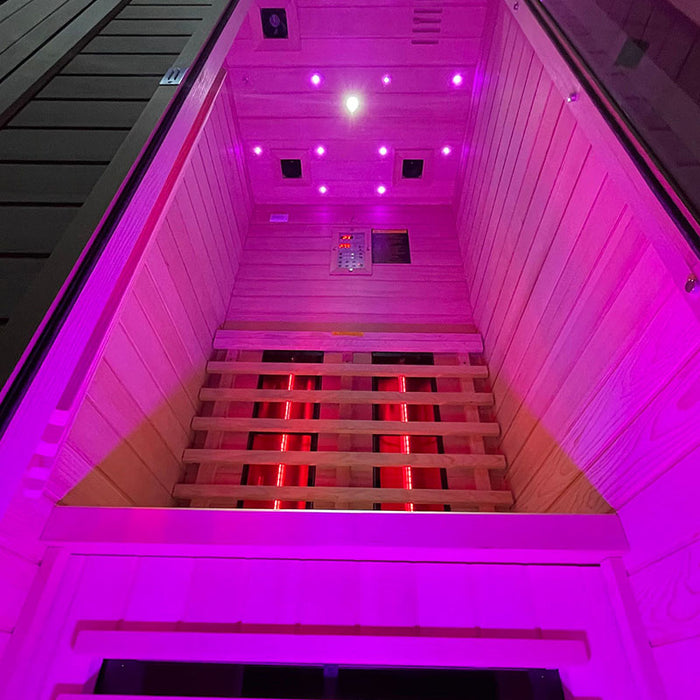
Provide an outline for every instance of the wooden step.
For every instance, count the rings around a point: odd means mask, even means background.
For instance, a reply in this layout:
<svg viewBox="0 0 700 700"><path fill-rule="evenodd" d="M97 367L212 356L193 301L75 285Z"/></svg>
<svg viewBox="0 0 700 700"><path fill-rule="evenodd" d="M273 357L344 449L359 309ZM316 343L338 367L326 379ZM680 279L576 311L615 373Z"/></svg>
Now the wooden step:
<svg viewBox="0 0 700 700"><path fill-rule="evenodd" d="M321 467L363 466L378 467L408 466L419 468L473 468L493 470L504 470L506 465L504 456L483 454L412 454L367 452L303 451L249 450L207 449L186 449L183 454L183 462L187 464L200 463L225 464L229 465L260 464L315 465Z"/></svg>
<svg viewBox="0 0 700 700"><path fill-rule="evenodd" d="M485 505L511 506L513 502L512 494L507 491L380 488L342 487L262 486L251 486L204 484L177 484L173 490L173 497L180 499L224 499L251 501L270 501L275 500L288 501L325 502L348 504L373 503L397 503L436 504L462 506L476 506Z"/></svg>
<svg viewBox="0 0 700 700"><path fill-rule="evenodd" d="M488 367L479 365L395 365L344 363L285 363L218 361L210 361L207 365L207 372L215 374L256 375L279 375L322 376L419 377L427 377L488 378Z"/></svg>
<svg viewBox="0 0 700 700"><path fill-rule="evenodd" d="M426 352L438 347L441 353L448 352L453 353L466 352L479 353L483 351L483 341L479 333L428 333L344 331L317 331L252 330L242 329L238 330L220 330L215 333L214 348L227 350L272 348L286 350L348 351L363 352L382 351L405 352Z"/></svg>
<svg viewBox="0 0 700 700"><path fill-rule="evenodd" d="M319 434L364 434L391 435L456 436L465 435L498 436L500 429L498 423L478 422L388 421L362 420L293 419L211 417L194 417L191 424L192 429L197 431L254 432Z"/></svg>
<svg viewBox="0 0 700 700"><path fill-rule="evenodd" d="M467 405L490 406L494 403L493 394L485 392L409 392L387 391L316 390L290 390L214 388L205 387L200 390L199 399L203 401L216 402L285 402L289 401L305 403L346 404L360 405L365 404L397 404L426 405Z"/></svg>

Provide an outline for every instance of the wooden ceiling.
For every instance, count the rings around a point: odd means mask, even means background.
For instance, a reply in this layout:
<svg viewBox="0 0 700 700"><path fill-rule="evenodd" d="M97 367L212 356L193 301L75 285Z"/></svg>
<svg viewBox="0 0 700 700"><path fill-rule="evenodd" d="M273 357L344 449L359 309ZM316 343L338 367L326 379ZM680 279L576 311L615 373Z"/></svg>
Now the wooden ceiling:
<svg viewBox="0 0 700 700"><path fill-rule="evenodd" d="M487 0L449 0L442 2L419 0L299 0L295 2L255 0L227 59L231 89L255 202L282 204L381 200L421 204L445 204L453 201L475 68L480 48ZM284 8L288 15L289 39L263 39L260 17L260 7ZM426 162L422 179L403 180L400 167L402 158L422 158ZM301 158L303 179L282 179L279 158ZM352 93L361 97L361 108L351 117L344 108L343 97ZM464 77L458 88L451 81L456 72ZM310 79L315 73L323 77L320 85L314 86ZM379 154L381 145L389 148L386 157ZM391 84L383 85L382 77L391 75ZM380 184L387 188L384 195L376 193ZM452 150L448 156L441 152L446 145ZM316 147L323 146L325 153L319 157ZM327 188L325 195L318 192L321 185Z"/></svg>

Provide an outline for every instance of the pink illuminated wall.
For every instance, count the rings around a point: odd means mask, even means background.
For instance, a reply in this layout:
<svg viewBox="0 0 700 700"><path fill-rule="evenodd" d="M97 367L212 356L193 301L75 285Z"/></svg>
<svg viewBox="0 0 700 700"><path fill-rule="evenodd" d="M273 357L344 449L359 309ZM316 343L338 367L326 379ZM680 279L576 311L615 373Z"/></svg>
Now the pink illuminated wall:
<svg viewBox="0 0 700 700"><path fill-rule="evenodd" d="M251 208L225 86L220 92L182 174L172 202L152 238L134 282L124 300L95 374L79 407L72 427L60 450L48 486L50 494L68 504L135 505L172 505L171 490L182 474L181 452L190 442L190 422L198 405L198 391L201 387L215 329L225 318L230 293L238 267Z"/></svg>
<svg viewBox="0 0 700 700"><path fill-rule="evenodd" d="M653 222L623 188L628 186L610 166L608 146L589 135L576 103L565 102L566 76L543 63L503 2L499 8L478 74L484 89L475 93L475 105L467 138L470 151L458 211L458 227L475 322L483 335L517 510L548 512L603 512L611 508L619 511L633 547L627 565L650 640L673 697L689 697L688 688L700 685L694 664L683 665L698 648L700 601L697 586L697 507L687 488L694 483L700 460L697 425L700 414L700 330L697 301L683 292L684 277L666 264L650 231L664 225L667 237L679 237L672 225Z"/></svg>
<svg viewBox="0 0 700 700"><path fill-rule="evenodd" d="M227 314L230 321L258 322L275 327L278 323L307 324L322 323L338 329L354 324L358 327L381 324L415 324L432 324L434 329L470 325L472 320L451 210L445 206L430 207L383 204L367 204L352 207L328 203L311 206L258 206L254 212ZM329 275L333 228L350 224L366 228L408 228L411 251L411 264L375 265L371 276L359 275L352 279ZM270 213L288 213L289 223L269 223Z"/></svg>
<svg viewBox="0 0 700 700"><path fill-rule="evenodd" d="M340 513L274 513L111 509L103 520L92 511L59 514L45 534L46 542L65 549L48 573L44 599L51 613L34 621L23 647L13 648L13 666L0 679L0 688L11 697L42 700L56 694L90 692L102 658L234 661L244 659L262 661L368 663L378 664L519 667L531 665L559 668L570 698L651 698L639 684L624 649L620 617L601 561L625 548L618 524L603 518L586 524L575 517L558 518L555 531L536 518L493 514L477 515L480 523L470 523L470 514ZM421 546L421 563L408 561L403 531ZM440 536L448 519L455 523L456 536ZM95 523L86 537L80 534L91 520ZM412 526L400 525L408 516Z"/></svg>

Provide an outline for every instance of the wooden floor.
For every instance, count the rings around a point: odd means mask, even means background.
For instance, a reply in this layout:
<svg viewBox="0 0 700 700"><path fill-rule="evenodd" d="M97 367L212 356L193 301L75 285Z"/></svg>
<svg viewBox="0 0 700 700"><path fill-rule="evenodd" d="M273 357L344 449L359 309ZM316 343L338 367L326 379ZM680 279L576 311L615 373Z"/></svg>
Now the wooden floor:
<svg viewBox="0 0 700 700"><path fill-rule="evenodd" d="M514 498L504 485L505 458L493 450L490 443L498 439L499 425L489 419L493 397L480 384L489 375L486 366L471 363L472 354L434 354L435 365L372 364L370 352L326 352L322 363L262 362L262 351L229 348L216 351L219 358L209 363L208 381L199 394L203 407L191 423L196 438L183 457L188 469L185 482L176 485L172 495L184 505L196 507L235 507L294 501L318 509L372 510L379 504L404 504L406 511L417 505L449 506L449 510L509 510ZM277 466L283 460L285 466L314 464L315 478L307 485L273 484L248 484L247 464ZM377 473L388 466L409 470L443 470L442 488L415 488L409 476L407 488L377 487ZM440 436L441 453L374 452L373 435L401 435L408 442L418 436ZM272 435L305 434L317 436L317 448L313 452L292 450L281 453L279 449L250 449L250 435L264 433ZM373 415L372 406L391 404L439 407L438 420L380 421ZM318 404L317 418L291 419L257 417L256 406L266 401L288 405L295 401ZM436 392L374 391L372 377L434 377ZM260 388L259 376L320 376L320 389L294 390Z"/></svg>

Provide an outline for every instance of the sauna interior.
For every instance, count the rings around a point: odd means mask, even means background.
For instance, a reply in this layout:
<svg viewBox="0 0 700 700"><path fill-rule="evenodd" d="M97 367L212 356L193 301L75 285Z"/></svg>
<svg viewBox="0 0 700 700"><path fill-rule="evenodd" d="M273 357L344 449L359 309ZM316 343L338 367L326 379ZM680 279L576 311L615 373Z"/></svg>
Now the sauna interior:
<svg viewBox="0 0 700 700"><path fill-rule="evenodd" d="M75 700L79 697L377 697L375 675L348 696L358 670L493 673L484 691L471 674L450 677L448 698L690 699L700 693L700 524L695 487L700 466L700 223L700 14L692 0L334 0L213 0L135 0L87 3L0 2L0 211L2 427L0 438L0 696L9 700ZM385 697L433 697L410 674ZM232 674L225 693L206 685L223 668ZM176 664L156 688L155 665Z"/></svg>

